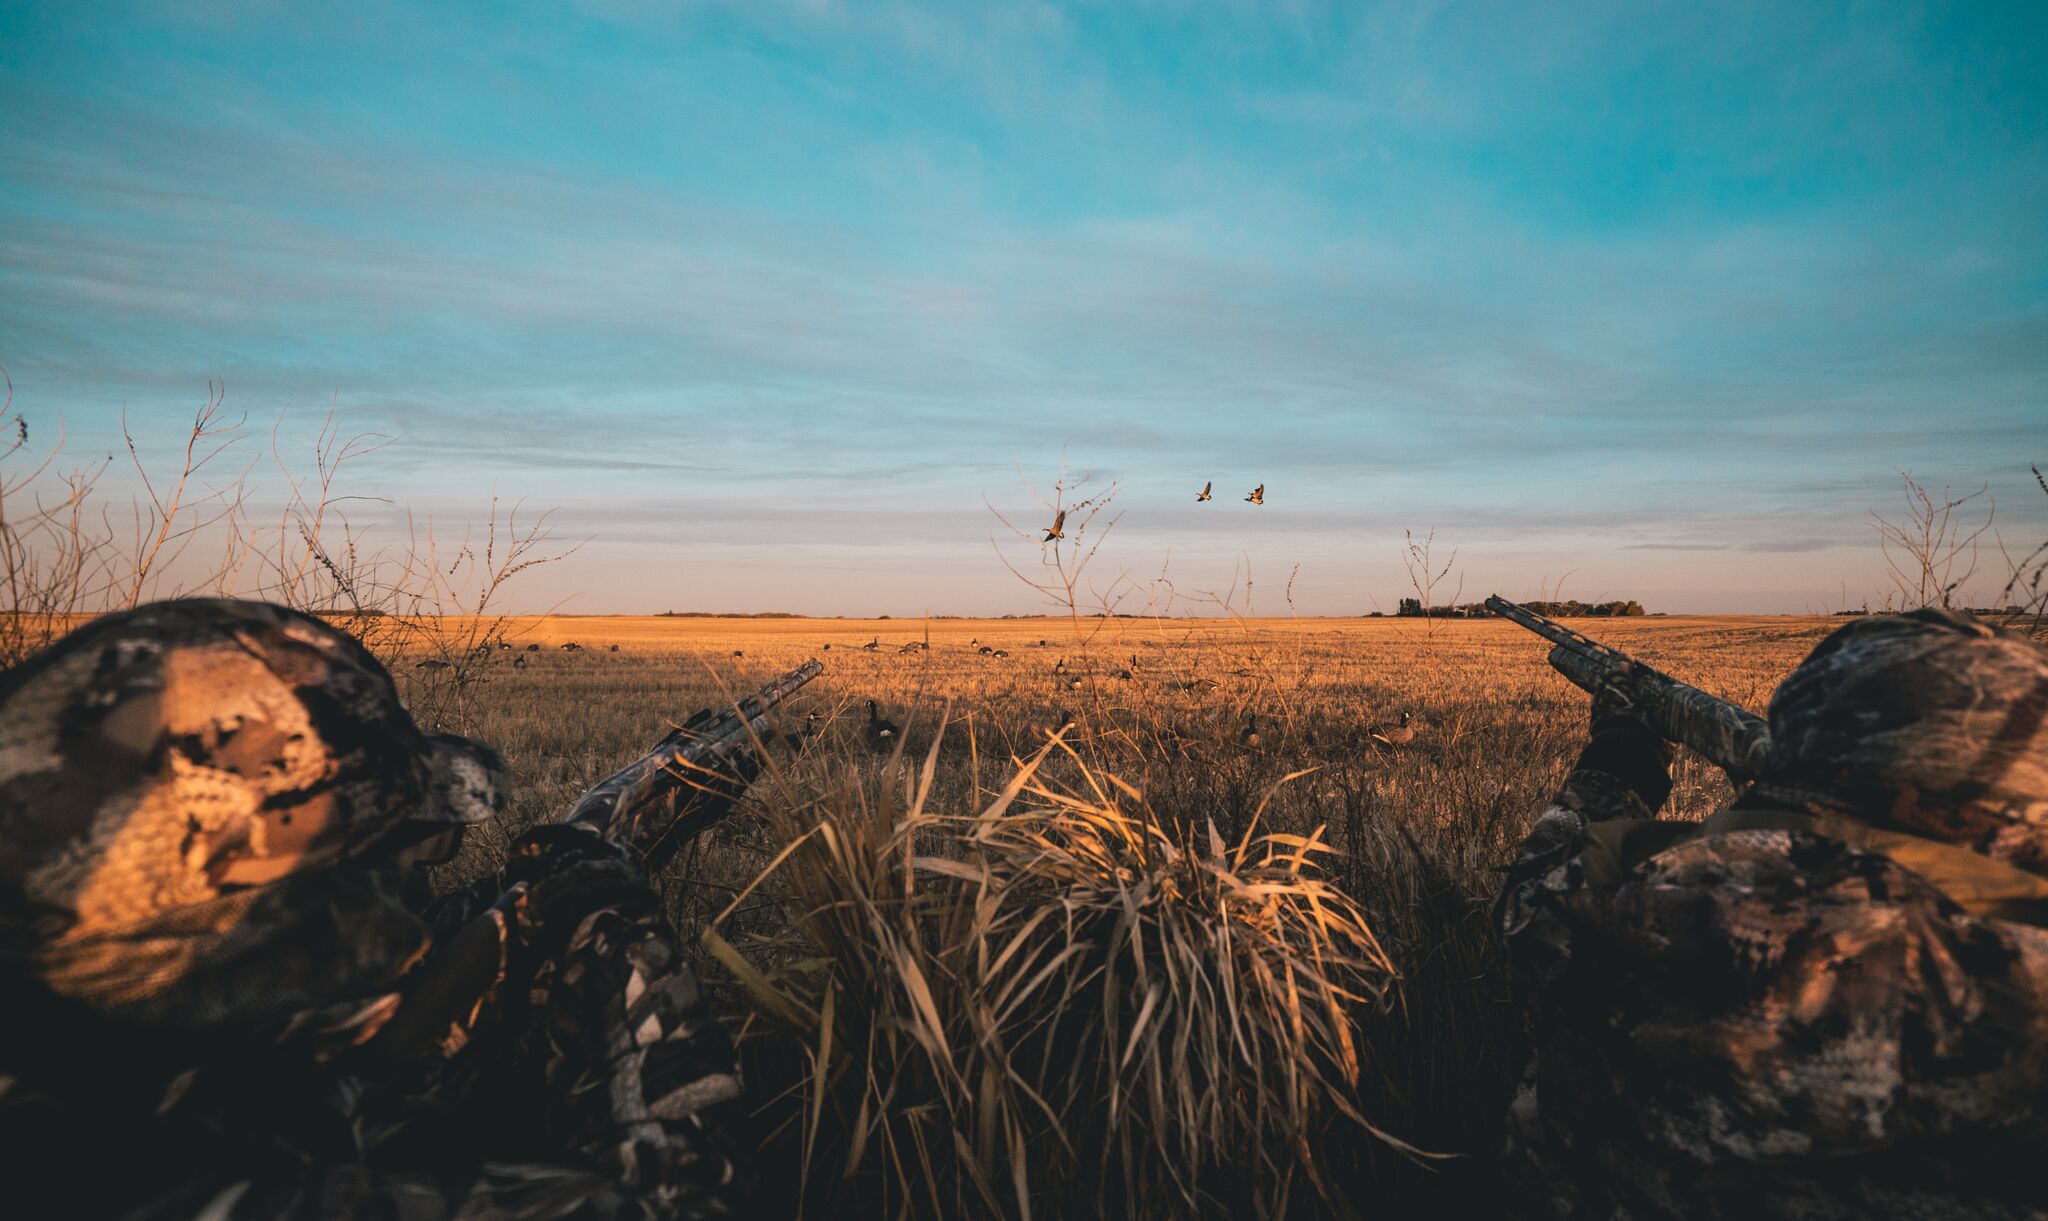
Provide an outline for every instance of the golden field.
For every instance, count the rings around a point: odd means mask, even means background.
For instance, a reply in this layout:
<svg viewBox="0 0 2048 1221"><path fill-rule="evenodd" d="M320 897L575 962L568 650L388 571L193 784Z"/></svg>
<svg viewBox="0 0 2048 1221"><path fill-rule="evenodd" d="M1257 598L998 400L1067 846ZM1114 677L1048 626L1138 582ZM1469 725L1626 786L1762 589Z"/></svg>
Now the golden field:
<svg viewBox="0 0 2048 1221"><path fill-rule="evenodd" d="M787 706L765 775L733 818L677 858L660 881L686 944L699 947L709 926L764 968L804 956L776 937L838 904L780 874L753 884L780 851L822 820L846 836L874 819L925 818L901 843L931 854L934 831L983 809L1069 719L1024 796L1120 816L1233 845L1267 833L1321 837L1320 873L1355 903L1392 977L1387 995L1349 1010L1362 1070L1349 1098L1377 1130L1448 1159L1405 1156L1361 1126L1334 1117L1314 1157L1317 1192L1297 1191L1285 1207L1310 1215L1492 1209L1497 1203L1490 1149L1520 1055L1520 1024L1504 985L1487 920L1494 875L1582 742L1586 698L1546 666L1547 643L1504 621L1381 619L1180 619L854 620L551 616L445 625L434 641L500 634L511 649L464 650L447 670L407 664L424 646L394 660L394 669L427 719L473 734L504 751L518 782L510 820L476 837L451 869L471 875L492 867L516 829L550 814L697 708L722 703L815 656L827 671ZM1766 617L1578 619L1572 625L1680 678L1761 712L1775 683L1839 620ZM702 968L728 1016L747 1028L757 1127L747 1130L776 1184L803 1180L774 1163L798 1157L812 1177L851 1183L855 1171L825 1161L815 1115L801 1153L789 1109L820 1075L818 1048L776 1041L777 1015L708 955ZM962 1208L970 1188L920 1203L911 1187L933 1155L890 1148L897 1184L840 1196L811 1187L802 1205L812 1216L857 1206L923 1216ZM1719 772L1682 756L1670 813L1698 818L1730 794ZM867 700L902 728L899 764L865 732ZM1372 736L1407 711L1416 734L1395 745ZM1235 1200L1222 1189L1200 1211L1274 1206L1271 1198ZM863 1028L869 1072L894 1018ZM887 852L876 847L868 876L854 887L878 886ZM1039 1214L1068 1215L1079 1206L1040 1196ZM885 897L875 918L916 925ZM911 943L956 935L915 925Z"/></svg>

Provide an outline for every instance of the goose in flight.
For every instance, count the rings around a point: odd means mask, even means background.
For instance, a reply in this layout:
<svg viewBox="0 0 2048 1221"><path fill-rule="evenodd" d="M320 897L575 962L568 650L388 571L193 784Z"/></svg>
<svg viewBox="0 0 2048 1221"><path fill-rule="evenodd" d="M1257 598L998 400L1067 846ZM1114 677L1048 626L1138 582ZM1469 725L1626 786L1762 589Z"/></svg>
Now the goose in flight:
<svg viewBox="0 0 2048 1221"><path fill-rule="evenodd" d="M1204 488L1198 493L1196 498L1197 502L1208 502L1211 498L1211 492L1213 485L1213 481L1205 482Z"/></svg>
<svg viewBox="0 0 2048 1221"><path fill-rule="evenodd" d="M1264 486L1260 483L1251 493L1244 497L1246 502L1256 505L1263 505Z"/></svg>
<svg viewBox="0 0 2048 1221"><path fill-rule="evenodd" d="M1057 512L1054 522L1046 531L1043 541L1049 542L1065 538L1063 526L1067 511L1063 509Z"/></svg>

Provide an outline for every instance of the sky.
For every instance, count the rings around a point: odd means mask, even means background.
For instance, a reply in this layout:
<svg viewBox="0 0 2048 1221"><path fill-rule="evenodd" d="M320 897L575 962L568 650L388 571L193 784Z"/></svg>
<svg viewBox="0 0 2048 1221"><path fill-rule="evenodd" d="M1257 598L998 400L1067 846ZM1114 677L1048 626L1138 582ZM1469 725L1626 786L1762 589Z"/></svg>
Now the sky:
<svg viewBox="0 0 2048 1221"><path fill-rule="evenodd" d="M344 472L353 518L381 538L407 516L449 537L516 501L578 549L508 590L517 609L794 611L846 615L1034 612L1041 546L1008 530L1049 517L1035 502L1064 471L1083 497L1116 487L1091 579L1127 578L1138 610L1168 582L1180 609L1240 608L1319 615L1394 609L1405 588L1403 534L1432 535L1448 594L1640 599L1654 611L1808 612L1881 602L1889 590L1870 513L1900 508L1899 472L1992 498L2009 545L2048 537L2048 503L2026 467L2048 460L2048 5L1758 4L873 3L240 4L0 4L0 361L39 443L62 428L68 461L118 454L124 416L146 464L160 464L216 381L262 478L271 442L303 469L321 422L393 441ZM136 484L116 463L101 490L119 502Z"/></svg>

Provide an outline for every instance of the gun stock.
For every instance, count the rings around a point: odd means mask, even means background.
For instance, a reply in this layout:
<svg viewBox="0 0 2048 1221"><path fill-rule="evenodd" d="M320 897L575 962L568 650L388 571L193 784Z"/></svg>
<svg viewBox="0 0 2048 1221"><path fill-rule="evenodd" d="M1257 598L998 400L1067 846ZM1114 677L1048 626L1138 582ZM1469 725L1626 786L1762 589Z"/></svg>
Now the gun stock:
<svg viewBox="0 0 2048 1221"><path fill-rule="evenodd" d="M1549 663L1574 684L1591 693L1610 676L1632 667L1630 679L1641 715L1666 738L1681 743L1742 781L1761 775L1771 746L1768 725L1761 717L1633 659L1624 652L1602 644L1558 622L1496 595L1489 597L1484 605L1490 610L1553 642Z"/></svg>
<svg viewBox="0 0 2048 1221"><path fill-rule="evenodd" d="M630 847L656 866L723 812L698 798L725 796L735 779L750 776L754 753L773 708L824 672L822 663L813 659L779 677L720 714L705 710L671 731L650 750L584 792L560 821L593 827L607 839Z"/></svg>

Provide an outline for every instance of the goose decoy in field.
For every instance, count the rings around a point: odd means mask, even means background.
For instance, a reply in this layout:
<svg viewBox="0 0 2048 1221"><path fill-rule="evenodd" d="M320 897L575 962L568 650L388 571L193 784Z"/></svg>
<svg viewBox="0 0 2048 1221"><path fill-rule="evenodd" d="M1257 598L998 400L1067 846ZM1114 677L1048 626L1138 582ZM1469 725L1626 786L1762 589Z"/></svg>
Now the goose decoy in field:
<svg viewBox="0 0 2048 1221"><path fill-rule="evenodd" d="M829 651L832 646L829 642L822 645L821 651Z"/></svg>
<svg viewBox="0 0 2048 1221"><path fill-rule="evenodd" d="M1244 497L1245 501L1254 505L1263 505L1264 485L1260 483L1251 493Z"/></svg>
<svg viewBox="0 0 2048 1221"><path fill-rule="evenodd" d="M531 653L536 653L541 651L541 646L537 643L529 643L526 647L526 652Z"/></svg>
<svg viewBox="0 0 2048 1221"><path fill-rule="evenodd" d="M1211 493L1213 485L1213 481L1205 482L1203 489L1198 493L1196 498L1197 502L1208 502L1211 498Z"/></svg>
<svg viewBox="0 0 2048 1221"><path fill-rule="evenodd" d="M991 655L994 651L992 646L982 645L977 649L977 653L981 655Z"/></svg>
<svg viewBox="0 0 2048 1221"><path fill-rule="evenodd" d="M1238 736L1239 744L1248 749L1259 747L1261 739L1256 726L1256 714L1248 713L1246 724Z"/></svg>
<svg viewBox="0 0 2048 1221"><path fill-rule="evenodd" d="M515 656L512 663L515 668L524 669L527 665L527 659L523 654Z"/></svg>
<svg viewBox="0 0 2048 1221"><path fill-rule="evenodd" d="M876 700L870 699L866 701L868 718L863 731L869 745L878 750L887 750L895 744L899 731L894 722L880 717Z"/></svg>
<svg viewBox="0 0 2048 1221"><path fill-rule="evenodd" d="M1375 728L1367 735L1374 740L1386 745L1398 745L1405 744L1413 740L1416 734L1416 727L1411 724L1411 712L1403 710L1396 725Z"/></svg>
<svg viewBox="0 0 2048 1221"><path fill-rule="evenodd" d="M614 643L609 646L609 652L615 653L620 652L620 645Z"/></svg>
<svg viewBox="0 0 2048 1221"><path fill-rule="evenodd" d="M583 648L579 643L572 641L562 643L560 647L562 651L569 652L580 652Z"/></svg>
<svg viewBox="0 0 2048 1221"><path fill-rule="evenodd" d="M1190 692L1216 690L1221 685L1215 680L1204 677L1199 677L1178 684L1181 690Z"/></svg>
<svg viewBox="0 0 2048 1221"><path fill-rule="evenodd" d="M1057 733L1075 726L1076 722L1073 714L1069 709L1062 708L1057 710L1051 719L1049 732Z"/></svg>
<svg viewBox="0 0 2048 1221"><path fill-rule="evenodd" d="M744 658L745 655L743 650L739 650L735 649L731 655L735 658Z"/></svg>
<svg viewBox="0 0 2048 1221"><path fill-rule="evenodd" d="M1043 542L1049 542L1065 538L1063 527L1067 511L1063 509L1057 512L1053 524L1046 530Z"/></svg>
<svg viewBox="0 0 2048 1221"><path fill-rule="evenodd" d="M879 637L871 638L870 642L862 646L863 650L870 651L876 651L880 650Z"/></svg>
<svg viewBox="0 0 2048 1221"><path fill-rule="evenodd" d="M451 663L445 660L437 658L428 658L415 663L415 668L435 671L449 669Z"/></svg>
<svg viewBox="0 0 2048 1221"><path fill-rule="evenodd" d="M497 641L497 648L502 651L511 651L514 647L512 643L504 640Z"/></svg>
<svg viewBox="0 0 2048 1221"><path fill-rule="evenodd" d="M1007 650L998 648L991 651L989 655L993 658L1006 658L1010 656Z"/></svg>

